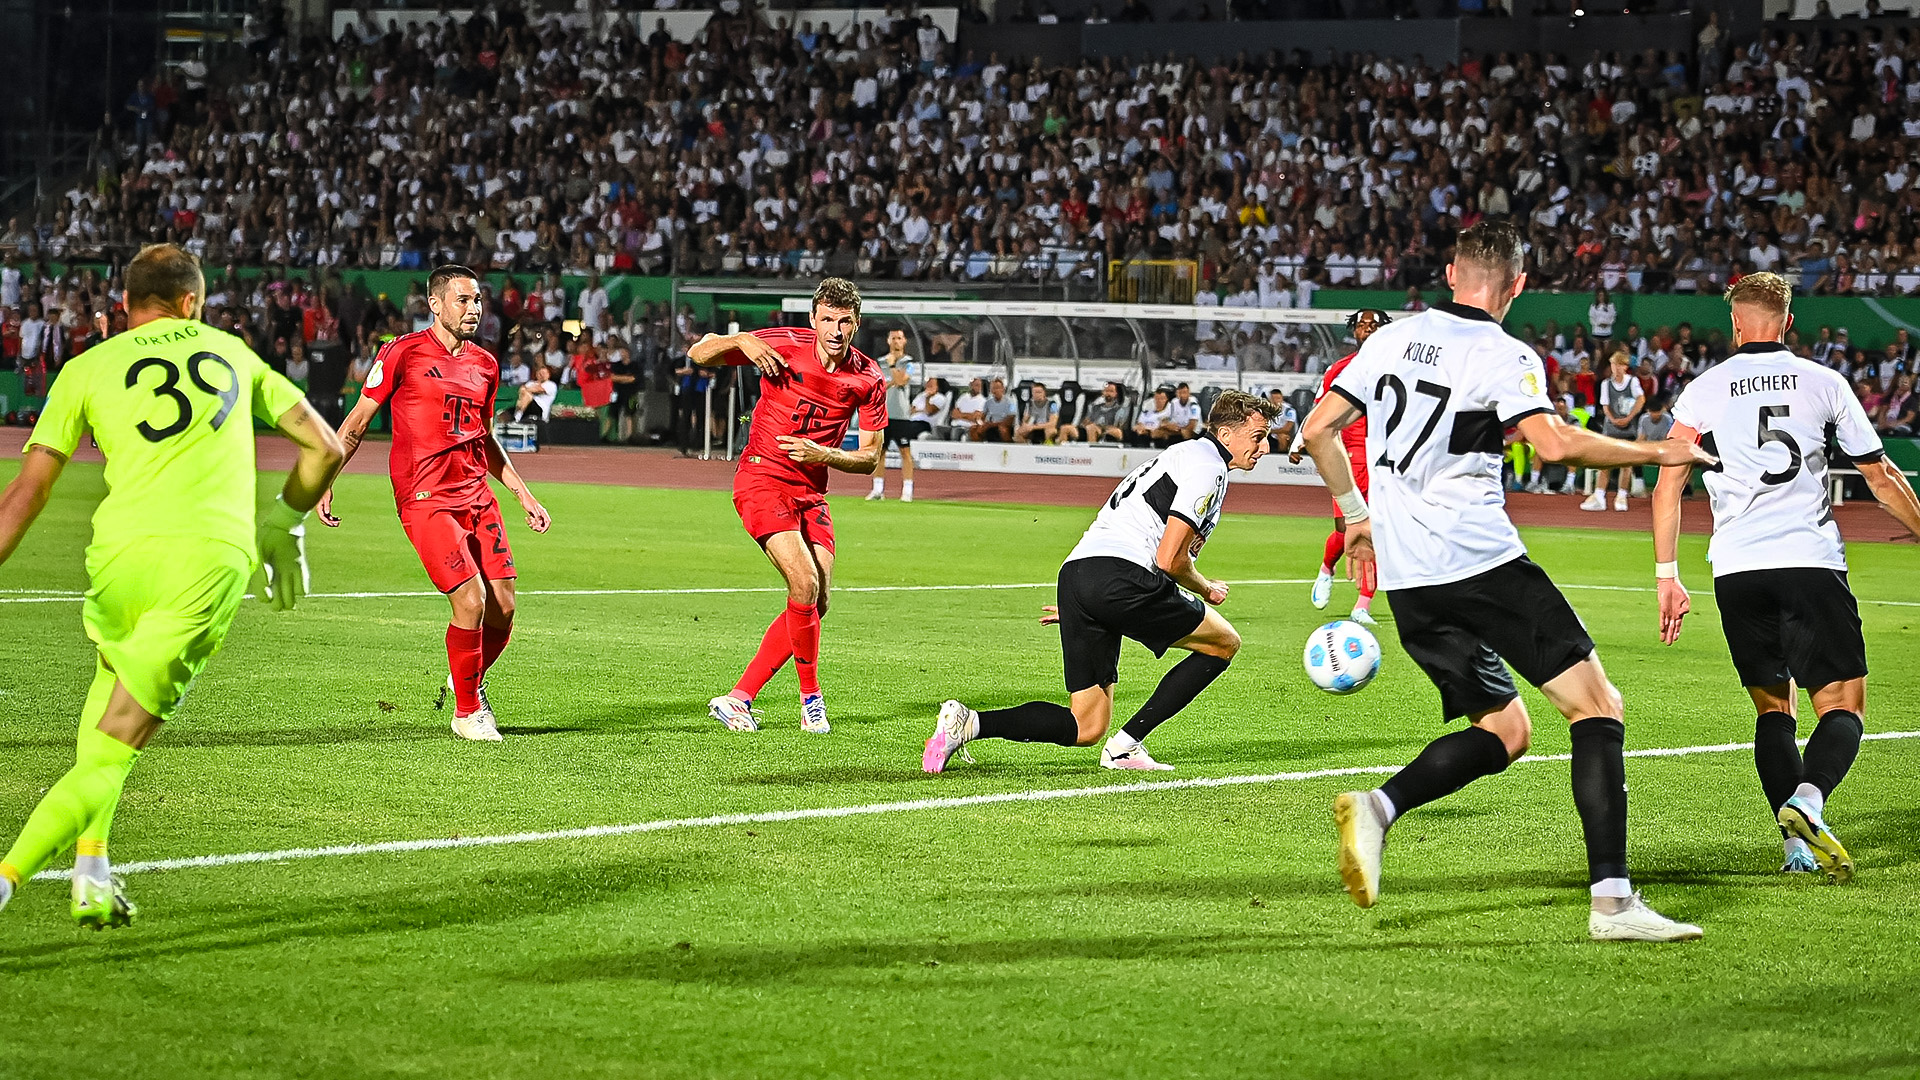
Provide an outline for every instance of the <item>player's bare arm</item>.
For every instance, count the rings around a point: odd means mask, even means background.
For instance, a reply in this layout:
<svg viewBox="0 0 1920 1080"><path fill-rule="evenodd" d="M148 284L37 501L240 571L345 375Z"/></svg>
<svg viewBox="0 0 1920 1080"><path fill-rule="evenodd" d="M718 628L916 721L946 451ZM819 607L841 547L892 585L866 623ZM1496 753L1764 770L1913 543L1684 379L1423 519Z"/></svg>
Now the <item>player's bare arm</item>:
<svg viewBox="0 0 1920 1080"><path fill-rule="evenodd" d="M1374 560L1369 513L1356 488L1351 461L1341 440L1341 432L1364 415L1353 403L1339 393L1328 393L1314 408L1302 426L1301 437L1323 481L1336 502L1341 505L1346 538L1346 554L1359 572Z"/></svg>
<svg viewBox="0 0 1920 1080"><path fill-rule="evenodd" d="M1856 462L1855 466L1882 507L1899 521L1916 539L1920 539L1920 500L1902 472L1887 459L1883 457L1876 460Z"/></svg>
<svg viewBox="0 0 1920 1080"><path fill-rule="evenodd" d="M1199 538L1193 526L1185 520L1176 516L1169 519L1156 554L1156 564L1181 586L1215 606L1224 602L1230 588L1226 583L1210 579L1198 572L1194 559L1194 551Z"/></svg>
<svg viewBox="0 0 1920 1080"><path fill-rule="evenodd" d="M1656 565L1656 578L1662 643L1672 645L1679 637L1685 616L1690 613L1690 596L1678 578L1677 553L1682 515L1682 497L1692 471L1692 464L1663 466L1652 498ZM1690 426L1675 422L1670 431L1669 440L1691 443L1698 442L1698 432Z"/></svg>
<svg viewBox="0 0 1920 1080"><path fill-rule="evenodd" d="M52 489L67 461L66 456L45 445L35 444L26 449L20 471L0 495L0 563L4 563L14 552L27 531L47 503Z"/></svg>
<svg viewBox="0 0 1920 1080"><path fill-rule="evenodd" d="M1517 426L1522 437L1548 462L1597 468L1643 465L1676 466L1713 465L1718 460L1694 443L1673 438L1652 442L1631 442L1606 437L1569 424L1553 413L1538 413L1521 419Z"/></svg>
<svg viewBox="0 0 1920 1080"><path fill-rule="evenodd" d="M380 403L363 393L344 420L337 433L342 449L341 469L351 461L380 407ZM330 485L321 496L315 508L322 523L329 527L338 527L341 520L331 513L333 494Z"/></svg>
<svg viewBox="0 0 1920 1080"><path fill-rule="evenodd" d="M730 335L707 334L693 344L688 351L689 360L697 366L734 366L751 363L765 376L775 376L786 370L787 362L772 346L753 334L744 332Z"/></svg>
<svg viewBox="0 0 1920 1080"><path fill-rule="evenodd" d="M779 436L777 442L793 461L804 464L821 464L840 471L864 475L878 473L883 466L882 431L862 431L859 448L851 452L823 446L809 439L795 436Z"/></svg>
<svg viewBox="0 0 1920 1080"><path fill-rule="evenodd" d="M533 495L523 479L514 468L504 448L490 429L483 437L489 473L515 495L526 515L528 526L537 533L545 533L551 526L551 517L544 507Z"/></svg>
<svg viewBox="0 0 1920 1080"><path fill-rule="evenodd" d="M276 419L276 429L297 447L298 456L282 490L281 498L292 509L303 512L310 510L329 492L332 483L347 456L341 439L324 421L308 402L301 400Z"/></svg>

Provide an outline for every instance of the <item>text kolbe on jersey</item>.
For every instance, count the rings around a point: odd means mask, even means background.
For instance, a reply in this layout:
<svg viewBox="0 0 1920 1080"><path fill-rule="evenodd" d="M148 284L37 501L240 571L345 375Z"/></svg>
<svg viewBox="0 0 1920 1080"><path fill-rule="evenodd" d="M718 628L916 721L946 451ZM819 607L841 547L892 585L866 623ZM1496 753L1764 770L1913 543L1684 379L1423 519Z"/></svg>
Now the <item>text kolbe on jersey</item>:
<svg viewBox="0 0 1920 1080"><path fill-rule="evenodd" d="M1531 415L1552 411L1542 366L1531 348L1507 334L1487 312L1459 304L1444 303L1376 330L1330 386L1367 415L1366 450L1371 478L1370 504L1381 587L1388 590L1440 585L1469 578L1527 553L1505 509L1500 473L1504 429Z"/></svg>
<svg viewBox="0 0 1920 1080"><path fill-rule="evenodd" d="M1787 567L1846 568L1844 546L1831 512L1826 448L1830 432L1850 458L1870 460L1884 453L1878 435L1844 378L1836 372L1792 355L1778 342L1745 344L1723 363L1701 374L1683 391L1672 410L1675 421L1699 432L1702 446L1721 460L1704 472L1715 522L1708 556L1716 576L1754 570Z"/></svg>

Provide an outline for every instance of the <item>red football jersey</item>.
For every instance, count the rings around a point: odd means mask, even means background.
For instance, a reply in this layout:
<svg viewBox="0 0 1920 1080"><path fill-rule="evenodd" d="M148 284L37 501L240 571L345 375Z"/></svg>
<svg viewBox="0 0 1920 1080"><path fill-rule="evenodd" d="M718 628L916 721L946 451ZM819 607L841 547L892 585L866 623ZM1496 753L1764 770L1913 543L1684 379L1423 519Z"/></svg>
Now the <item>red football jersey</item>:
<svg viewBox="0 0 1920 1080"><path fill-rule="evenodd" d="M429 329L397 337L382 350L365 384L364 393L381 403L391 403L393 437L389 466L397 505L404 513L409 507L470 506L491 499L485 448L499 382L499 367L493 354L469 340L457 354L448 351Z"/></svg>
<svg viewBox="0 0 1920 1080"><path fill-rule="evenodd" d="M1363 417L1345 428L1342 432L1342 441L1350 456L1364 461L1366 454L1366 421ZM1328 393L1333 382L1357 355L1357 351L1345 356L1333 363L1324 374L1321 387L1316 397L1316 403Z"/></svg>
<svg viewBox="0 0 1920 1080"><path fill-rule="evenodd" d="M775 377L762 377L760 398L754 410L749 436L738 470L759 473L824 492L827 484L828 466L793 462L776 441L780 435L800 436L829 447L839 447L857 414L862 430L879 431L886 427L885 380L877 363L855 349L849 349L848 360L835 371L826 371L816 356L816 333L810 328L773 327L753 332L787 359L788 369Z"/></svg>

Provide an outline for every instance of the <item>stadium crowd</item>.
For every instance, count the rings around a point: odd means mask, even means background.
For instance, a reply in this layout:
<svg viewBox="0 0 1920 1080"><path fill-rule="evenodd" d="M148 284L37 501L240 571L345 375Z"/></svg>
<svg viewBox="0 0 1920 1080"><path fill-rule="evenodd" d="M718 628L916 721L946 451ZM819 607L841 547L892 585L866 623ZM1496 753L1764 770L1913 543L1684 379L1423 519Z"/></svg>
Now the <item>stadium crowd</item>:
<svg viewBox="0 0 1920 1080"><path fill-rule="evenodd" d="M1474 55L1459 63L1405 63L1358 54L1331 66L1271 55L1218 64L1094 60L1055 70L956 52L930 20L865 22L845 35L721 16L690 46L616 16L600 31L552 15L531 19L510 2L495 15L381 31L368 20L331 43L285 35L264 45L250 74L230 83L145 84L98 140L97 173L43 221L8 223L0 247L59 261L100 257L158 239L178 240L216 265L417 267L450 260L497 269L973 278L1087 274L1119 258L1194 258L1222 292L1253 290L1274 304L1320 287L1430 284L1456 230L1488 214L1526 221L1536 287L1712 292L1741 269L1786 271L1804 292L1879 294L1920 292L1920 170L1908 150L1920 131L1920 33L1862 23L1792 24L1738 50L1710 24L1695 55Z"/></svg>
<svg viewBox="0 0 1920 1080"><path fill-rule="evenodd" d="M1744 271L1778 269L1807 294L1920 293L1920 33L1865 24L1796 24L1739 49L1710 23L1694 56L1492 56L1436 67L1357 55L1335 66L1270 55L1214 65L1093 61L1058 70L960 54L929 21L866 22L844 36L720 15L692 46L614 17L602 31L506 3L490 18L382 30L365 20L331 43L284 33L258 41L252 72L233 82L145 82L96 140L97 173L50 215L0 232L3 360L35 385L93 339L92 313L112 307L114 280L52 265L122 259L143 242L177 240L214 265L267 266L267 275L215 289L212 318L245 331L275 364L298 376L321 353L347 368L308 376L325 387L354 385L382 339L425 322L424 296L369 296L340 284L344 267L419 269L450 260L516 275L491 303L483 340L506 351L509 383L590 385L609 399L711 377L684 364L685 345L705 330L691 313L643 303L616 312L596 280L570 297L556 273L680 272L966 279L1099 274L1114 259L1195 259L1202 270L1198 301L1226 306L1305 306L1319 287L1434 287L1455 231L1491 214L1526 222L1532 287L1599 290L1587 326L1527 331L1576 391L1609 366L1608 339L1628 340L1638 377L1667 385L1719 356L1685 328L1614 328L1612 291L1715 292ZM1201 367L1311 367L1295 341L1255 342L1223 321L1221 336L1177 361ZM1912 358L1869 355L1824 329L1801 346L1893 395ZM559 324L573 317L594 332L569 338Z"/></svg>

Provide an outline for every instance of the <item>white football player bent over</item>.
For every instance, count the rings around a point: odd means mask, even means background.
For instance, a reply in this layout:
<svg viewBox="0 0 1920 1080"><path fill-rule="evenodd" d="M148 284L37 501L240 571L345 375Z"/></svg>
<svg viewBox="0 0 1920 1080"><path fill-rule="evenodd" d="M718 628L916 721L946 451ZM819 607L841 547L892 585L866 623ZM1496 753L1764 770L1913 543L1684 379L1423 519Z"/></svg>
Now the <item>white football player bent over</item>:
<svg viewBox="0 0 1920 1080"><path fill-rule="evenodd" d="M1791 325L1791 284L1775 273L1746 275L1728 289L1736 349L1730 357L1691 382L1675 404L1672 437L1700 442L1721 460L1704 474L1715 523L1709 551L1715 594L1733 663L1756 708L1754 762L1785 847L1784 873L1822 872L1836 884L1852 878L1854 861L1825 823L1826 801L1856 758L1863 735L1867 663L1857 603L1848 586L1845 550L1830 508L1826 454L1829 431L1866 480L1877 499L1916 536L1920 536L1920 502L1899 470L1888 463L1874 427L1843 375L1792 354L1781 341ZM1676 641L1691 604L1678 575L1677 548L1687 467L1664 468L1654 495L1656 573L1663 643ZM1807 688L1818 719L1803 754L1797 745L1797 687Z"/></svg>
<svg viewBox="0 0 1920 1080"><path fill-rule="evenodd" d="M1348 553L1357 563L1375 563L1404 647L1439 689L1445 719L1466 716L1471 726L1436 740L1378 790L1342 794L1335 803L1341 876L1352 898L1364 908L1377 901L1384 833L1399 815L1504 769L1530 746L1531 724L1507 665L1540 689L1571 723L1573 788L1587 846L1590 880L1590 936L1603 940L1677 940L1700 936L1699 928L1669 920L1642 903L1627 874L1623 704L1595 654L1592 639L1562 594L1530 558L1504 508L1501 469L1504 429L1515 425L1545 460L1605 468L1654 463L1675 465L1712 460L1691 443L1613 440L1564 423L1552 409L1540 360L1529 346L1506 334L1498 323L1525 284L1519 235L1510 223L1496 219L1461 232L1447 274L1455 299L1375 330L1305 422L1306 445L1347 521ZM1361 500L1339 432L1365 415L1371 498Z"/></svg>
<svg viewBox="0 0 1920 1080"><path fill-rule="evenodd" d="M1167 672L1145 704L1103 747L1100 762L1107 769L1171 770L1148 755L1143 743L1149 732L1181 710L1228 668L1240 645L1239 633L1213 608L1227 600L1228 586L1199 573L1194 560L1219 522L1230 470L1251 469L1265 453L1278 404L1232 389L1215 400L1204 434L1162 452L1122 480L1060 569L1055 603L1040 622L1059 625L1068 705L1039 700L1008 708L976 711L953 699L944 703L934 732L924 746L922 766L927 773L942 772L955 754L974 739L991 738L1090 747L1109 731L1122 639L1131 637L1158 656L1176 647L1191 654Z"/></svg>

